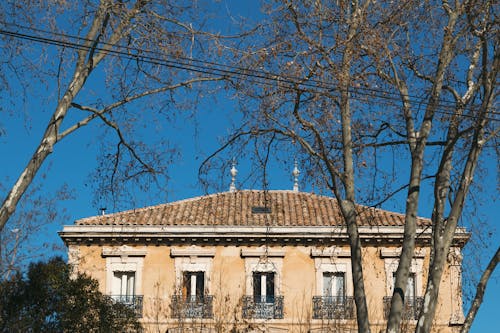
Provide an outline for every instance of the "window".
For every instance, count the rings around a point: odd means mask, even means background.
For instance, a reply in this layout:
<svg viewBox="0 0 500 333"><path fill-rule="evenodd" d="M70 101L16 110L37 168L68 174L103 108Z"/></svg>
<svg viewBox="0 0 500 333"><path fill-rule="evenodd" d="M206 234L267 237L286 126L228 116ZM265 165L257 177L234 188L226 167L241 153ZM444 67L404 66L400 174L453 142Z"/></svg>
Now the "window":
<svg viewBox="0 0 500 333"><path fill-rule="evenodd" d="M206 294L210 289L210 275L213 258L215 254L215 250L196 246L188 247L175 247L171 248L171 255L175 260L176 283L177 293L172 296L172 301L171 305L172 311L172 316L179 319L188 318L213 318L213 296Z"/></svg>
<svg viewBox="0 0 500 333"><path fill-rule="evenodd" d="M345 296L345 273L341 272L323 272L323 296L328 297L332 297L330 298L335 299L342 300Z"/></svg>
<svg viewBox="0 0 500 333"><path fill-rule="evenodd" d="M188 287L189 289L189 295L191 295L191 290L196 294L196 283L203 283L202 292L197 294L202 295L205 290L210 290L210 276L213 259L215 255L215 250L210 248L206 248L195 246L188 247L175 247L171 248L171 255L174 259L174 263L176 276L176 286L179 290L187 293ZM191 288L190 280L199 282L194 282L193 288ZM189 280L189 287L187 284Z"/></svg>
<svg viewBox="0 0 500 333"><path fill-rule="evenodd" d="M113 283L113 295L116 295L121 301L125 303L129 303L133 302L133 299L135 295L136 290L135 285L135 272L114 272Z"/></svg>
<svg viewBox="0 0 500 333"><path fill-rule="evenodd" d="M274 281L275 279L275 272L253 272L253 293L255 302L268 303L273 303L275 294L275 285Z"/></svg>
<svg viewBox="0 0 500 333"><path fill-rule="evenodd" d="M410 266L410 271L407 284L404 301L404 306L403 319L408 320L416 320L423 305L423 297L421 297L421 292L423 288L422 281L423 261L426 253L426 249L416 249ZM386 275L386 289L387 296L383 298L384 312L385 317L387 318L389 314L395 282L395 277L399 262L399 257L401 252L401 248L382 248L380 251L380 256L384 259Z"/></svg>
<svg viewBox="0 0 500 333"><path fill-rule="evenodd" d="M245 296L243 300L243 315L245 318L268 319L279 319L283 318L283 296L276 296L275 280L276 274L274 271L261 272L257 271L252 273L253 296Z"/></svg>
<svg viewBox="0 0 500 333"><path fill-rule="evenodd" d="M350 252L346 249L338 247L327 247L329 248L311 249L311 256L315 260L316 276L316 296L313 296L313 319L329 320L336 319L351 319L355 318L355 311L354 300L352 296L353 292L350 264Z"/></svg>
<svg viewBox="0 0 500 333"><path fill-rule="evenodd" d="M406 295L405 293L406 298L414 298L416 295L415 276L415 273L411 273L408 278L407 286L406 291Z"/></svg>
<svg viewBox="0 0 500 333"><path fill-rule="evenodd" d="M426 253L426 249L416 249L410 266L410 273L408 285L411 294L406 296L413 297L419 297L423 288L422 274L423 268L423 260ZM399 257L401 253L401 248L381 248L380 255L384 261L386 276L386 292L388 296L393 294L394 278L399 262Z"/></svg>
<svg viewBox="0 0 500 333"><path fill-rule="evenodd" d="M408 278L405 296L405 299L409 299L414 298L416 294L415 291L416 288L415 283L415 273L410 273ZM391 294L392 294L394 287L396 279L396 272L394 272L393 275L393 282L391 292L392 290Z"/></svg>
<svg viewBox="0 0 500 333"><path fill-rule="evenodd" d="M327 296L344 296L344 297L353 295L353 289L351 271L350 252L346 249L338 247L326 247L328 248L314 249L311 250L311 257L314 259L316 272L316 295Z"/></svg>
<svg viewBox="0 0 500 333"><path fill-rule="evenodd" d="M182 275L182 288L181 295L174 295L172 299L172 304L173 316L176 318L210 318L213 316L212 311L212 306L213 296L205 294L205 271L185 271Z"/></svg>
<svg viewBox="0 0 500 333"><path fill-rule="evenodd" d="M354 303L352 297L346 297L345 284L345 272L323 272L323 292L322 296L317 296L313 297L313 319L350 319L354 318Z"/></svg>
<svg viewBox="0 0 500 333"><path fill-rule="evenodd" d="M403 319L410 320L415 320L417 319L423 304L423 297L416 297L416 273L410 273L408 277L407 285L404 300L404 306ZM384 297L384 308L385 316L387 319L389 314L392 298L392 296ZM394 288L396 278L396 274L394 271L393 275L390 295L392 295Z"/></svg>
<svg viewBox="0 0 500 333"><path fill-rule="evenodd" d="M183 288L182 292L185 298L188 298L194 300L203 298L205 291L205 283L204 278L205 274L201 271L196 272L184 272L183 277Z"/></svg>
<svg viewBox="0 0 500 333"><path fill-rule="evenodd" d="M242 249L241 255L245 260L245 272L246 282L245 286L246 294L243 298L243 317L247 319L253 318L256 319L283 319L283 305L284 297L280 295L281 274L285 252L281 249L276 249L264 247L257 248Z"/></svg>
<svg viewBox="0 0 500 333"><path fill-rule="evenodd" d="M146 248L133 247L124 245L119 247L104 247L102 254L106 259L106 294L110 295L115 301L124 303L131 307L136 313L138 317L142 316L143 301L142 290L142 271L144 258L146 254Z"/></svg>

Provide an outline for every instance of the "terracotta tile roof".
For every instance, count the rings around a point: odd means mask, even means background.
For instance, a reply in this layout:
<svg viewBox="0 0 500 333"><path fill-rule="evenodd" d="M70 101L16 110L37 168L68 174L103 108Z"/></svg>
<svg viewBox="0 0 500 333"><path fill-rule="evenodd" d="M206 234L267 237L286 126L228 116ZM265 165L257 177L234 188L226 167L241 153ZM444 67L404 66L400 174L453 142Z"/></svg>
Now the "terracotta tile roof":
<svg viewBox="0 0 500 333"><path fill-rule="evenodd" d="M75 221L77 225L173 225L210 226L215 225L230 226L342 226L343 222L336 199L309 193L288 191L273 191L243 190L242 191L226 192L192 198L175 202L110 214L85 218ZM404 224L404 215L383 210L362 206L358 206L360 225L383 226L399 226ZM431 223L429 219L418 218L418 225L427 225Z"/></svg>

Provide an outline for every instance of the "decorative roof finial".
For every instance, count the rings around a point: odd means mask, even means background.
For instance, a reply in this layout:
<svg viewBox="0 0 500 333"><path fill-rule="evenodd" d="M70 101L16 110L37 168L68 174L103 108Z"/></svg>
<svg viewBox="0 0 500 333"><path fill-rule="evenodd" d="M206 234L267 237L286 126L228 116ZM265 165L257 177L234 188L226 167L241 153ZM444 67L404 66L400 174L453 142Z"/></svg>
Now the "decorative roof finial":
<svg viewBox="0 0 500 333"><path fill-rule="evenodd" d="M238 170L235 167L236 163L234 158L232 162L232 167L230 171L230 173L232 177L231 183L229 189L230 192L235 192L236 190L235 181Z"/></svg>
<svg viewBox="0 0 500 333"><path fill-rule="evenodd" d="M293 190L294 192L298 192L299 191L298 178L300 174L300 172L298 168L298 164L296 159L294 163L294 168L292 172L292 174L294 178L294 183Z"/></svg>

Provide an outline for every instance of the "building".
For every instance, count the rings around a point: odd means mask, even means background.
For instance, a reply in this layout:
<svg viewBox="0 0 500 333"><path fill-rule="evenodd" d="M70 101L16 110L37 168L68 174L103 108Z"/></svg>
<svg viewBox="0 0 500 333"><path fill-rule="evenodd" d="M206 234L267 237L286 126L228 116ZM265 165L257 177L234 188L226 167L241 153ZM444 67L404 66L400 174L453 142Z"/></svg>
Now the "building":
<svg viewBox="0 0 500 333"><path fill-rule="evenodd" d="M171 332L356 332L355 310L348 239L335 198L295 191L262 191L252 190L236 191L233 186L230 191L149 207L77 220L74 225L65 226L60 235L68 247L70 262L99 281L102 291L119 301L130 304L141 318L146 331ZM402 239L404 215L359 205L359 231L363 243L364 273L372 332L383 331ZM435 328L436 332L455 332L463 321L461 289L461 251L469 236L462 228L457 230L441 285ZM411 268L403 325L412 326L421 306L430 254L430 220L419 219L415 254Z"/></svg>

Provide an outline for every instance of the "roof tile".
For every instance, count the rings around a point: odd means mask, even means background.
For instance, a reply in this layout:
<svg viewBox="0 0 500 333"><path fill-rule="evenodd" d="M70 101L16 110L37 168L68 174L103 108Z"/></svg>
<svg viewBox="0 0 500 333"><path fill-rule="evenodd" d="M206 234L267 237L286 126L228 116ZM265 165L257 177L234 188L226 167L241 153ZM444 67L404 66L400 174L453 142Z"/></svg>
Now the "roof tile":
<svg viewBox="0 0 500 333"><path fill-rule="evenodd" d="M243 190L245 191L226 192L192 198L175 202L115 213L84 218L76 221L76 225L189 225L262 226L270 225L285 226L341 226L343 222L336 199L305 192ZM359 220L358 225L384 226L399 226L404 224L404 215L370 207L358 205ZM252 207L271 207L271 212L252 213ZM418 218L417 224L421 226L431 224L429 219Z"/></svg>

